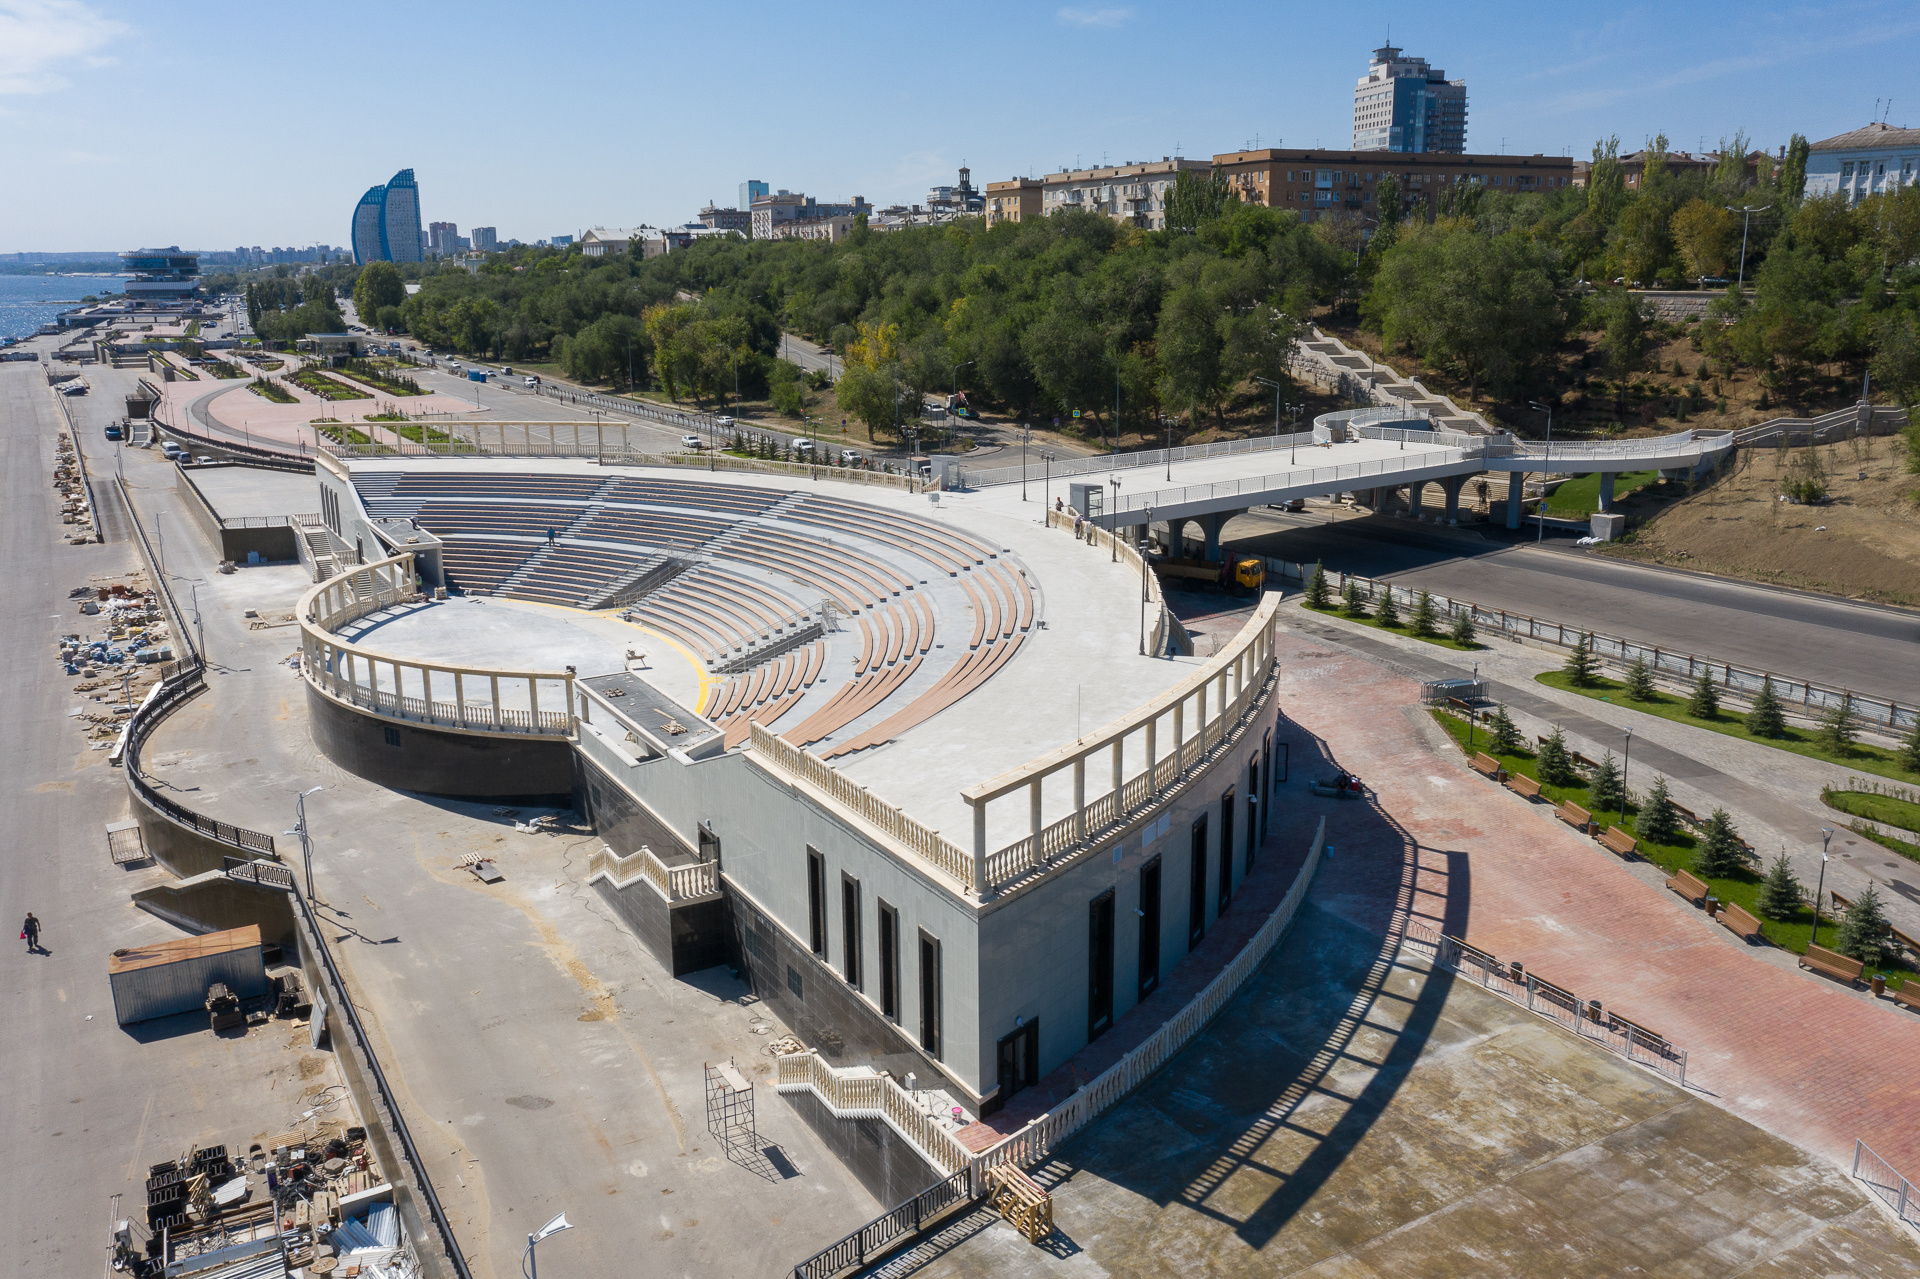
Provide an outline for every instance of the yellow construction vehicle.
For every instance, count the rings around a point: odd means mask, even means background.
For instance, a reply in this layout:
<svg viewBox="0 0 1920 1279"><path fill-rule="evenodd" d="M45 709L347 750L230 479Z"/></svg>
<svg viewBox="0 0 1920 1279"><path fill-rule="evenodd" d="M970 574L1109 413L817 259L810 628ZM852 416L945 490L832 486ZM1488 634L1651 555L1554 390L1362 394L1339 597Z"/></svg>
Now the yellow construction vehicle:
<svg viewBox="0 0 1920 1279"><path fill-rule="evenodd" d="M1228 554L1218 561L1158 557L1152 560L1152 566L1163 579L1180 579L1211 582L1230 592L1243 593L1258 593L1264 586L1264 560L1258 557Z"/></svg>

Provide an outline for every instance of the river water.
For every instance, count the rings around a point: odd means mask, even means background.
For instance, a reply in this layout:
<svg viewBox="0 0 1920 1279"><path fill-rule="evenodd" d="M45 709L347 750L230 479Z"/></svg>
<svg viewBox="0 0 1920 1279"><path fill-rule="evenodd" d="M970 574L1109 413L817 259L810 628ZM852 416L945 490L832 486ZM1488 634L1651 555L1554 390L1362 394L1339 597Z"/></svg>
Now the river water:
<svg viewBox="0 0 1920 1279"><path fill-rule="evenodd" d="M53 321L60 312L77 304L84 295L122 291L125 276L64 276L0 274L0 338L22 338L33 334L41 325Z"/></svg>

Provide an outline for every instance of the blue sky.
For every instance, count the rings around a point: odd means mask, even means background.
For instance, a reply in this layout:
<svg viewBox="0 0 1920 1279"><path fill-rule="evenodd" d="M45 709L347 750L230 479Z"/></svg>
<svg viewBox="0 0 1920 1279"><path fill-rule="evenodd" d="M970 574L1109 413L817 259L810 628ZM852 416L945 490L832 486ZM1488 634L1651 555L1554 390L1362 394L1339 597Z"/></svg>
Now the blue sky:
<svg viewBox="0 0 1920 1279"><path fill-rule="evenodd" d="M709 199L728 205L745 177L827 198L917 202L965 161L977 183L1079 163L1211 154L1248 144L1343 147L1350 141L1351 87L1390 25L1394 42L1470 85L1470 151L1587 155L1596 137L1617 133L1629 149L1659 130L1686 151L1742 130L1772 148L1798 130L1816 140L1864 124L1889 97L1895 125L1920 121L1920 9L1910 1L1642 5L1185 3L753 4L336 3L307 7L103 0L0 0L0 251L110 249L152 243L198 247L346 242L351 209L363 189L410 165L419 175L425 219L487 226L527 242L587 226L683 222Z"/></svg>

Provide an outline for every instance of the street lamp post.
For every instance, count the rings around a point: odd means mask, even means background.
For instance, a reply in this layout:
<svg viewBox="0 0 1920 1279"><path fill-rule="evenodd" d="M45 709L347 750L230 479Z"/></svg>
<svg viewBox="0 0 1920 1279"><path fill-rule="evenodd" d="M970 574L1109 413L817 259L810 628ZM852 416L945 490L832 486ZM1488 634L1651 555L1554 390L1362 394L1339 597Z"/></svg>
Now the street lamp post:
<svg viewBox="0 0 1920 1279"><path fill-rule="evenodd" d="M1023 422L1021 426L1022 436L1022 466L1021 499L1023 503L1027 501L1027 485L1028 445L1030 441L1030 426Z"/></svg>
<svg viewBox="0 0 1920 1279"><path fill-rule="evenodd" d="M1140 655L1145 655L1145 624L1144 620L1145 608L1149 592L1148 587L1148 554L1151 543L1151 534L1152 506L1147 506L1144 510L1144 520L1141 526L1143 531L1139 551L1142 563L1140 622Z"/></svg>
<svg viewBox="0 0 1920 1279"><path fill-rule="evenodd" d="M1110 480L1113 496L1109 505L1108 520L1111 548L1111 562L1117 563L1118 527L1118 499L1121 482L1119 475L1113 474Z"/></svg>
<svg viewBox="0 0 1920 1279"><path fill-rule="evenodd" d="M528 1279L537 1279L537 1260L536 1245L548 1237L561 1231L573 1228L563 1212L537 1231L528 1235L528 1242L523 1258L523 1272L527 1274Z"/></svg>
<svg viewBox="0 0 1920 1279"><path fill-rule="evenodd" d="M1632 727L1626 727L1624 731L1625 735L1625 746L1623 755L1622 776L1622 794L1621 815L1624 820L1627 808L1630 803L1630 788L1629 784L1631 743L1633 732Z"/></svg>
<svg viewBox="0 0 1920 1279"><path fill-rule="evenodd" d="M1276 447L1280 435L1281 411L1281 395L1283 388L1279 383L1265 378L1256 376L1253 380L1257 383L1273 388L1275 392L1275 431Z"/></svg>
<svg viewBox="0 0 1920 1279"><path fill-rule="evenodd" d="M307 900L312 901L315 897L311 851L311 842L305 814L304 801L310 795L322 790L323 786L316 786L296 795L296 827L282 834L298 836L302 852Z"/></svg>
<svg viewBox="0 0 1920 1279"><path fill-rule="evenodd" d="M1166 464L1166 478L1170 483L1171 477L1171 433L1173 422L1172 416L1164 413L1161 416L1165 434L1165 447L1164 452Z"/></svg>
<svg viewBox="0 0 1920 1279"><path fill-rule="evenodd" d="M1824 876L1828 859L1828 849L1833 833L1832 828L1822 828L1821 833L1823 838L1822 861L1814 902L1815 909L1813 931L1810 937L1810 944L1817 944L1821 902L1824 889Z"/></svg>
<svg viewBox="0 0 1920 1279"><path fill-rule="evenodd" d="M1552 420L1553 416L1552 406L1534 400L1529 406L1538 411L1544 411L1547 415L1546 435L1542 458L1542 491L1540 503L1537 513L1537 546L1543 542L1546 507L1546 481L1548 472L1545 468L1550 460Z"/></svg>
<svg viewBox="0 0 1920 1279"><path fill-rule="evenodd" d="M1050 511L1052 507L1052 500L1050 494L1050 465L1054 458L1053 453L1043 453L1044 470L1043 475L1043 505Z"/></svg>
<svg viewBox="0 0 1920 1279"><path fill-rule="evenodd" d="M1742 251L1738 274L1737 290L1744 292L1744 264L1747 252L1751 216L1755 213L1767 211L1771 206L1746 206L1736 209L1731 206L1724 206L1729 211L1743 213L1743 228Z"/></svg>
<svg viewBox="0 0 1920 1279"><path fill-rule="evenodd" d="M1303 406L1297 403L1288 406L1292 420L1290 424L1292 428L1289 434L1290 444L1290 466L1295 464L1297 457L1298 416Z"/></svg>

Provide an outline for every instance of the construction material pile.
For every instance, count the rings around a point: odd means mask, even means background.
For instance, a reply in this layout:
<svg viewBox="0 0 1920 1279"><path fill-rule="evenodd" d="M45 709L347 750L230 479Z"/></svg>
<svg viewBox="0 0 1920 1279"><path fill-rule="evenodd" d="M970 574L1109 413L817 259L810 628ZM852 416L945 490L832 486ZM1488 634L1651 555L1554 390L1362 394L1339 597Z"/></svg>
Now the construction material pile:
<svg viewBox="0 0 1920 1279"><path fill-rule="evenodd" d="M70 526L68 537L70 544L84 544L95 540L94 516L88 500L87 487L68 435L62 434L56 440L55 485L61 496L61 515L63 524Z"/></svg>
<svg viewBox="0 0 1920 1279"><path fill-rule="evenodd" d="M83 616L98 618L102 631L61 635L57 653L64 675L80 677L72 691L103 705L96 709L85 705L70 713L83 722L85 732L99 750L107 747L151 686L169 674L174 656L169 625L143 575L135 573L118 578L103 575L69 593Z"/></svg>

